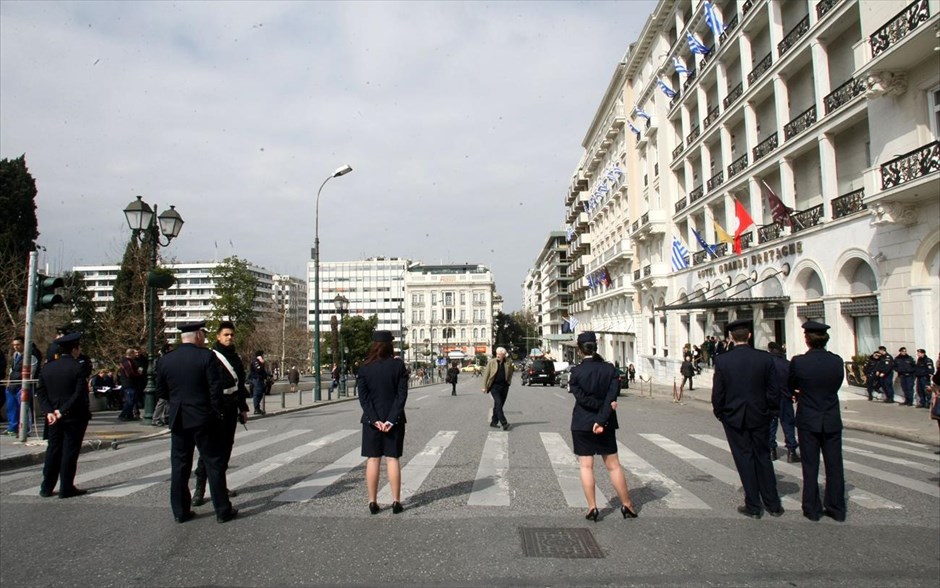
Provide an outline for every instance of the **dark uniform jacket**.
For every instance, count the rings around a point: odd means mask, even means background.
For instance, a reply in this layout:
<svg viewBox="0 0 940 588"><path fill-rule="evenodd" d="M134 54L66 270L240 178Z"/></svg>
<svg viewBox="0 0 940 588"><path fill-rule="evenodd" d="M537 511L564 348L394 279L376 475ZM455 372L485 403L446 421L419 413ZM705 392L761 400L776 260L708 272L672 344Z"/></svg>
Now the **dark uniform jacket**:
<svg viewBox="0 0 940 588"><path fill-rule="evenodd" d="M91 418L84 367L74 358L70 355L62 355L59 359L46 365L41 372L38 380L37 397L44 412L53 413L56 409L60 412L63 421L86 422Z"/></svg>
<svg viewBox="0 0 940 588"><path fill-rule="evenodd" d="M915 374L917 377L930 376L934 374L934 365L932 359L926 356L922 357L918 357L915 366Z"/></svg>
<svg viewBox="0 0 940 588"><path fill-rule="evenodd" d="M793 357L790 363L789 390L793 393L798 391L797 400L796 426L800 429L805 429L812 432L836 432L842 429L838 392L844 379L844 363L841 357L823 349L810 349L806 354Z"/></svg>
<svg viewBox="0 0 940 588"><path fill-rule="evenodd" d="M360 404L363 410L361 423L369 425L375 422L388 422L395 424L407 422L404 409L407 398L408 386L408 376L404 363L398 358L389 358L364 365L359 368L357 376L357 385Z"/></svg>
<svg viewBox="0 0 940 588"><path fill-rule="evenodd" d="M889 354L885 353L878 361L875 366L875 371L879 372L883 375L890 375L894 368L894 358Z"/></svg>
<svg viewBox="0 0 940 588"><path fill-rule="evenodd" d="M571 369L568 385L569 391L575 398L575 404L572 413L571 431L592 431L595 422L607 428L619 428L616 413L611 407L611 403L616 400L619 393L618 371L611 363L596 360L591 357L585 357L580 364Z"/></svg>
<svg viewBox="0 0 940 588"><path fill-rule="evenodd" d="M774 363L775 379L778 389L782 395L787 394L790 368L790 362L783 353L773 352L769 352ZM792 393L787 396L792 398ZM784 398L781 395L781 400Z"/></svg>
<svg viewBox="0 0 940 588"><path fill-rule="evenodd" d="M895 370L899 375L912 376L915 370L915 361L913 357L907 354L903 355L899 355L895 357Z"/></svg>
<svg viewBox="0 0 940 588"><path fill-rule="evenodd" d="M221 386L224 391L236 388L229 393L223 393L223 405L227 408L237 408L240 413L249 411L246 399L248 395L245 385L246 374L243 362L233 346L226 347L217 341L213 346L213 353L217 352L223 355L235 372L234 378L226 366L216 357L219 362L218 370Z"/></svg>
<svg viewBox="0 0 940 588"><path fill-rule="evenodd" d="M206 426L217 420L222 418L222 387L219 375L220 364L212 351L185 342L172 351L165 354L159 363L156 382L157 396L168 400L169 423L172 429L182 429Z"/></svg>
<svg viewBox="0 0 940 588"><path fill-rule="evenodd" d="M737 428L754 428L768 425L771 418L779 413L779 402L780 392L772 359L769 353L755 349L746 344L740 344L715 357L715 371L713 379L712 399L713 411L716 417L724 423Z"/></svg>

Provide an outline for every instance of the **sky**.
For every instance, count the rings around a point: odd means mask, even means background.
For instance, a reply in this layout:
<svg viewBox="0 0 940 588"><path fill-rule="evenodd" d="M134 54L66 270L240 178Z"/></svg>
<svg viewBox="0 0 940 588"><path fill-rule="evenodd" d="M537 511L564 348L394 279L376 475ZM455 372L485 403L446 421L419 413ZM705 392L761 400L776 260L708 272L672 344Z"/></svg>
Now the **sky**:
<svg viewBox="0 0 940 588"><path fill-rule="evenodd" d="M616 2L22 2L0 1L0 158L22 156L37 183L41 260L55 273L77 266L119 262L130 233L122 211L138 194L161 211L173 204L186 222L179 237L160 253L166 259L181 262L220 260L233 254L275 272L304 277L314 240L316 190L335 169L348 163L354 172L329 181L321 192L319 212L321 261L341 261L375 256L402 257L426 263L477 263L491 268L507 311L522 309L521 283L551 231L564 229L564 196L583 151L582 141L616 68L657 2L650 0Z"/></svg>

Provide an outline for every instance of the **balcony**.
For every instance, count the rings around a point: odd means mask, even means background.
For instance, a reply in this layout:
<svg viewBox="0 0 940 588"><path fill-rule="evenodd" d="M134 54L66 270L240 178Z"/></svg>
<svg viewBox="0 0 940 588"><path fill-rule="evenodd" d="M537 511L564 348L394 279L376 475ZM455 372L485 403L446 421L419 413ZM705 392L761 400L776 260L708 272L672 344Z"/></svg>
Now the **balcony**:
<svg viewBox="0 0 940 588"><path fill-rule="evenodd" d="M638 282L643 287L661 287L665 286L665 282L664 278L668 277L670 273L671 267L669 263L657 262L643 266L642 270L634 270L634 282Z"/></svg>
<svg viewBox="0 0 940 588"><path fill-rule="evenodd" d="M707 182L707 187L709 193L713 192L716 188L720 187L724 182L724 172L720 171L711 177Z"/></svg>
<svg viewBox="0 0 940 588"><path fill-rule="evenodd" d="M647 265L642 268L642 274L643 278L646 278L652 275L652 269L651 265Z"/></svg>
<svg viewBox="0 0 940 588"><path fill-rule="evenodd" d="M747 79L749 86L752 86L757 79L758 79L771 68L773 62L771 53L768 53L764 58L760 60L750 73L748 74Z"/></svg>
<svg viewBox="0 0 940 588"><path fill-rule="evenodd" d="M774 222L767 225L758 226L758 243L761 244L774 240L780 237L784 226L778 222Z"/></svg>
<svg viewBox="0 0 940 588"><path fill-rule="evenodd" d="M675 204L675 212L678 213L680 212L687 207L688 203L687 199L683 197L678 200Z"/></svg>
<svg viewBox="0 0 940 588"><path fill-rule="evenodd" d="M695 69L691 69L686 75L685 81L683 85L683 91L688 90L689 87L695 82L697 77L697 73Z"/></svg>
<svg viewBox="0 0 940 588"><path fill-rule="evenodd" d="M692 190L689 194L689 200L690 204L696 202L704 197L704 190L703 185L700 184L699 186Z"/></svg>
<svg viewBox="0 0 940 588"><path fill-rule="evenodd" d="M659 234L664 233L666 224L666 213L661 209L654 209L643 214L640 220L634 223L635 228L630 237L637 241L643 241L648 236L652 234Z"/></svg>
<svg viewBox="0 0 940 588"><path fill-rule="evenodd" d="M745 0L742 5L742 16L746 16L753 7L755 3L755 0Z"/></svg>
<svg viewBox="0 0 940 588"><path fill-rule="evenodd" d="M784 126L785 141L795 137L814 124L817 120L816 106L813 105Z"/></svg>
<svg viewBox="0 0 940 588"><path fill-rule="evenodd" d="M723 104L726 111L743 93L743 82L740 82L730 90L728 94L723 100Z"/></svg>
<svg viewBox="0 0 940 588"><path fill-rule="evenodd" d="M799 232L819 224L822 218L823 210L823 204L819 205L791 214L792 224L792 229L793 233Z"/></svg>
<svg viewBox="0 0 940 588"><path fill-rule="evenodd" d="M864 189L859 189L836 198L831 201L833 219L836 219L848 216L854 213L866 210L867 206L864 202Z"/></svg>
<svg viewBox="0 0 940 588"><path fill-rule="evenodd" d="M641 277L641 270L638 269L633 271L633 277L634 281L639 281Z"/></svg>
<svg viewBox="0 0 940 588"><path fill-rule="evenodd" d="M720 114L719 106L715 105L712 109L709 110L707 115L703 122L704 128L707 130L718 118Z"/></svg>
<svg viewBox="0 0 940 588"><path fill-rule="evenodd" d="M931 173L940 171L940 141L935 141L881 165L882 190L888 190L905 183L910 182Z"/></svg>
<svg viewBox="0 0 940 588"><path fill-rule="evenodd" d="M753 148L753 159L755 163L770 153L778 147L777 133L775 133L763 141Z"/></svg>
<svg viewBox="0 0 940 588"><path fill-rule="evenodd" d="M749 231L744 233L740 236L740 242L742 250L749 249L752 245L754 236L754 232Z"/></svg>
<svg viewBox="0 0 940 588"><path fill-rule="evenodd" d="M706 262L708 259L708 253L705 249L692 253L692 265L699 265Z"/></svg>
<svg viewBox="0 0 940 588"><path fill-rule="evenodd" d="M734 177L743 171L748 167L748 156L746 152L745 154L740 157L732 162L727 168L729 181Z"/></svg>
<svg viewBox="0 0 940 588"><path fill-rule="evenodd" d="M684 149L684 143L680 141L680 142L672 152L672 156L673 160L677 159Z"/></svg>
<svg viewBox="0 0 940 588"><path fill-rule="evenodd" d="M721 43L724 43L727 38L731 33L737 26L739 21L738 13L735 13L733 17L726 23L724 31L721 33L719 38Z"/></svg>
<svg viewBox="0 0 940 588"><path fill-rule="evenodd" d="M865 85L863 81L859 79L851 78L829 94L824 98L825 110L827 115L849 102L854 98L865 93Z"/></svg>
<svg viewBox="0 0 940 588"><path fill-rule="evenodd" d="M679 90L675 90L675 95L670 99L669 106L669 110L672 111L680 102L681 97L681 93Z"/></svg>
<svg viewBox="0 0 940 588"><path fill-rule="evenodd" d="M715 53L715 45L710 46L712 47L707 48L707 54L703 55L699 63L699 69L703 71L710 62L711 58Z"/></svg>
<svg viewBox="0 0 940 588"><path fill-rule="evenodd" d="M694 140L698 138L700 134L700 127L696 124L691 130L686 139L687 144L691 144Z"/></svg>
<svg viewBox="0 0 940 588"><path fill-rule="evenodd" d="M828 13L840 0L822 0L816 4L817 20L821 20L827 12Z"/></svg>
<svg viewBox="0 0 940 588"><path fill-rule="evenodd" d="M916 0L903 10L870 36L870 42L872 53L872 58L876 57L898 43L913 30L930 18L930 10L928 0Z"/></svg>
<svg viewBox="0 0 940 588"><path fill-rule="evenodd" d="M807 15L792 29L785 36L778 44L778 56L781 57L788 51L808 32L810 27L809 16Z"/></svg>

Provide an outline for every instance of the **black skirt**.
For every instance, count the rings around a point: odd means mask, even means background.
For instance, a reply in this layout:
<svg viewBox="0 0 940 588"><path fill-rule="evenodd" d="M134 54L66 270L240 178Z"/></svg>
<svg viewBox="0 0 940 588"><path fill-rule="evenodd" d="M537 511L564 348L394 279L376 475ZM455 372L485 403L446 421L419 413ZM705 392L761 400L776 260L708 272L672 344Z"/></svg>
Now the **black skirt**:
<svg viewBox="0 0 940 588"><path fill-rule="evenodd" d="M595 434L591 431L571 431L573 443L574 453L579 456L609 455L618 453L615 432L617 431L612 427L607 427L601 435Z"/></svg>
<svg viewBox="0 0 940 588"><path fill-rule="evenodd" d="M361 455L368 458L383 457L399 458L403 452L403 446L405 434L405 427L404 423L398 423L387 433L381 432L371 425L363 424L362 443L362 450Z"/></svg>

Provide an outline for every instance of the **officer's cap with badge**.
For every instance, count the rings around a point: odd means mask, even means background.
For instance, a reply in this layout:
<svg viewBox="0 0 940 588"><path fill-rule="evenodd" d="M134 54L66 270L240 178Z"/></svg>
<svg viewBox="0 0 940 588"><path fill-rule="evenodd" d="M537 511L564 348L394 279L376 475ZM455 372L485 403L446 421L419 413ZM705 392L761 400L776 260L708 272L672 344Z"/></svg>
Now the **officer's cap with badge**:
<svg viewBox="0 0 940 588"><path fill-rule="evenodd" d="M80 340L82 336L82 332L76 332L67 334L54 340L53 343L63 352L68 353L80 344Z"/></svg>
<svg viewBox="0 0 940 588"><path fill-rule="evenodd" d="M579 334L577 338L577 342L579 345L585 343L596 343L597 341L595 332L591 331L586 331Z"/></svg>
<svg viewBox="0 0 940 588"><path fill-rule="evenodd" d="M207 331L206 325L206 321L198 321L184 324L179 327L182 334L183 333L193 333L199 331Z"/></svg>
<svg viewBox="0 0 940 588"><path fill-rule="evenodd" d="M726 333L729 332L740 329L746 329L750 332L754 331L753 330L753 324L752 320L748 319L738 319L728 324L726 328Z"/></svg>
<svg viewBox="0 0 940 588"><path fill-rule="evenodd" d="M824 334L830 329L829 325L820 322L814 321L807 321L802 325L802 329L807 333L815 333Z"/></svg>
<svg viewBox="0 0 940 588"><path fill-rule="evenodd" d="M374 342L386 343L390 343L393 341L393 337L391 331L385 330L378 330L373 333L372 340Z"/></svg>

